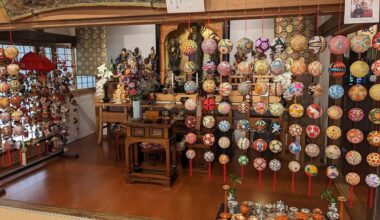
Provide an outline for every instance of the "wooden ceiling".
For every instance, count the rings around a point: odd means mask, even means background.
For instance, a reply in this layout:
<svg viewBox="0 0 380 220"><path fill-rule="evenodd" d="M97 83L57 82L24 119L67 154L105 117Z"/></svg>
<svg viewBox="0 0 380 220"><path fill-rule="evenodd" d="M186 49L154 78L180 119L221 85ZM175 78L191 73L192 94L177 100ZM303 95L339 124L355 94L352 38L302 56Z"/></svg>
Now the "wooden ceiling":
<svg viewBox="0 0 380 220"><path fill-rule="evenodd" d="M147 6L90 6L72 7L44 10L39 11L18 19L11 19L7 12L2 3L0 13L0 31L46 28L69 27L87 26L110 25L145 24L150 23L170 23L187 22L188 18L188 14L168 14L165 7ZM318 6L321 14L335 14L341 10L344 10L344 0L244 0L205 0L206 13L195 13L191 14L191 20L194 21L212 19L210 20L239 19L283 16L296 16L300 14L316 14ZM6 0L9 2L19 2L16 0Z"/></svg>

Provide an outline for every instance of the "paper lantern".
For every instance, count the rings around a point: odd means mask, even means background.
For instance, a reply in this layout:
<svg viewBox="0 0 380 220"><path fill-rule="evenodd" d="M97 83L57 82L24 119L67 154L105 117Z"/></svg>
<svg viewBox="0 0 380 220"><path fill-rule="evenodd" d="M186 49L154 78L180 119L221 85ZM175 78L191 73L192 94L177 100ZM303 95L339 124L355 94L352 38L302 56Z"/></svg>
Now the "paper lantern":
<svg viewBox="0 0 380 220"><path fill-rule="evenodd" d="M259 75L266 75L268 72L270 68L270 66L267 60L263 59L261 60L259 60L255 62L254 68L254 72Z"/></svg>
<svg viewBox="0 0 380 220"><path fill-rule="evenodd" d="M299 59L295 61L291 64L290 70L293 74L294 76L298 76L302 75L306 72L307 68L306 64L303 59Z"/></svg>
<svg viewBox="0 0 380 220"><path fill-rule="evenodd" d="M377 50L380 50L380 32L377 33L377 35L376 33L372 39L372 47Z"/></svg>
<svg viewBox="0 0 380 220"><path fill-rule="evenodd" d="M326 176L330 179L336 179L339 175L339 171L336 167L332 166L328 166L326 169Z"/></svg>
<svg viewBox="0 0 380 220"><path fill-rule="evenodd" d="M289 126L289 134L294 137L299 136L303 135L302 134L302 131L303 129L301 125L297 124L293 124Z"/></svg>
<svg viewBox="0 0 380 220"><path fill-rule="evenodd" d="M365 179L366 184L370 187L373 188L377 188L380 184L380 177L378 175L374 174L368 174Z"/></svg>
<svg viewBox="0 0 380 220"><path fill-rule="evenodd" d="M338 126L333 125L329 126L326 130L326 133L327 137L333 140L336 140L340 138L341 137L341 133L342 133L340 128Z"/></svg>
<svg viewBox="0 0 380 220"><path fill-rule="evenodd" d="M360 177L357 173L351 172L350 172L346 174L345 179L348 184L352 186L355 186L359 184L360 182Z"/></svg>
<svg viewBox="0 0 380 220"><path fill-rule="evenodd" d="M191 129L196 127L196 125L197 121L195 116L187 116L185 120L185 125L189 128Z"/></svg>
<svg viewBox="0 0 380 220"><path fill-rule="evenodd" d="M270 43L268 38L264 37L259 37L255 42L255 50L259 53L265 53L270 47Z"/></svg>
<svg viewBox="0 0 380 220"><path fill-rule="evenodd" d="M213 162L215 158L215 156L213 152L212 151L208 151L204 153L204 158L206 162Z"/></svg>
<svg viewBox="0 0 380 220"><path fill-rule="evenodd" d="M380 154L376 152L373 152L368 154L366 159L368 164L373 167L377 167L380 166Z"/></svg>
<svg viewBox="0 0 380 220"><path fill-rule="evenodd" d="M309 138L317 138L320 134L320 130L319 126L318 126L314 124L310 125L309 124L306 128L306 133Z"/></svg>
<svg viewBox="0 0 380 220"><path fill-rule="evenodd" d="M221 39L218 44L218 49L221 54L229 54L233 48L233 44L231 40L229 39Z"/></svg>
<svg viewBox="0 0 380 220"><path fill-rule="evenodd" d="M264 152L267 148L267 142L263 139L259 138L261 139L256 139L252 144L252 148L257 151L260 152Z"/></svg>
<svg viewBox="0 0 380 220"><path fill-rule="evenodd" d="M274 53L278 54L283 53L286 49L286 43L284 38L279 37L275 37L271 42L271 49Z"/></svg>
<svg viewBox="0 0 380 220"><path fill-rule="evenodd" d="M219 137L218 144L220 148L225 149L229 148L231 143L229 138L227 137L221 137L220 139Z"/></svg>
<svg viewBox="0 0 380 220"><path fill-rule="evenodd" d="M311 83L308 87L308 95L309 93L312 97L316 98L314 97L319 97L322 93L323 91L322 86L318 83L312 82L314 83Z"/></svg>
<svg viewBox="0 0 380 220"><path fill-rule="evenodd" d="M249 161L248 157L245 155L241 155L240 157L239 155L238 161L241 166L245 166L248 165Z"/></svg>
<svg viewBox="0 0 380 220"><path fill-rule="evenodd" d="M214 39L204 39L201 45L201 46L203 53L211 55L212 54L214 54L217 48L217 44Z"/></svg>
<svg viewBox="0 0 380 220"><path fill-rule="evenodd" d="M289 161L288 167L291 172L294 173L298 172L300 169L300 165L298 161L291 161L290 163Z"/></svg>
<svg viewBox="0 0 380 220"><path fill-rule="evenodd" d="M345 158L348 164L352 165L353 166L358 165L360 164L362 160L362 156L361 155L358 151L353 150L346 152Z"/></svg>
<svg viewBox="0 0 380 220"><path fill-rule="evenodd" d="M308 73L313 76L320 76L323 72L323 66L321 62L317 61L315 61L311 62L308 66Z"/></svg>
<svg viewBox="0 0 380 220"><path fill-rule="evenodd" d="M315 36L311 38L308 43L309 52L314 53L312 54L317 54L323 52L327 47L327 43L324 37L322 36Z"/></svg>
<svg viewBox="0 0 380 220"><path fill-rule="evenodd" d="M221 61L217 67L217 70L220 75L225 76L230 76L232 71L232 67L230 63L227 61L222 61L222 63Z"/></svg>
<svg viewBox="0 0 380 220"><path fill-rule="evenodd" d="M265 114L268 110L268 106L265 102L261 101L254 103L253 106L254 111L258 114L261 115Z"/></svg>
<svg viewBox="0 0 380 220"><path fill-rule="evenodd" d="M317 119L321 117L322 115L322 109L320 105L315 103L311 104L306 108L306 114L312 119Z"/></svg>
<svg viewBox="0 0 380 220"><path fill-rule="evenodd" d="M213 93L215 89L215 81L210 79L208 79L204 81L203 84L203 90L208 93Z"/></svg>
<svg viewBox="0 0 380 220"><path fill-rule="evenodd" d="M272 115L277 117L282 115L284 111L284 106L280 103L274 103L270 104L269 108L271 115Z"/></svg>
<svg viewBox="0 0 380 220"><path fill-rule="evenodd" d="M191 133L187 133L185 137L186 143L191 144L195 144L196 142L197 137L196 136L194 133L190 132Z"/></svg>
<svg viewBox="0 0 380 220"><path fill-rule="evenodd" d="M380 131L371 131L367 136L367 140L370 145L374 147L380 147ZM1 114L0 116L1 118Z"/></svg>
<svg viewBox="0 0 380 220"><path fill-rule="evenodd" d="M330 106L328 109L327 113L329 118L335 120L336 120L340 119L343 115L343 109L342 111L341 107L337 106Z"/></svg>
<svg viewBox="0 0 380 220"><path fill-rule="evenodd" d="M183 43L182 41L181 47L181 51L185 54L183 55L189 56L194 55L196 52L198 48L198 46L196 42L194 40L186 39Z"/></svg>
<svg viewBox="0 0 380 220"><path fill-rule="evenodd" d="M272 121L270 125L270 133L274 135L280 135L281 131L282 131L282 127L280 123L275 121Z"/></svg>
<svg viewBox="0 0 380 220"><path fill-rule="evenodd" d="M366 62L359 60L360 61L355 61L355 62L351 64L350 68L350 72L352 76L359 78L364 77L369 73L370 68L368 64Z"/></svg>
<svg viewBox="0 0 380 220"><path fill-rule="evenodd" d="M215 99L212 97L207 97L205 98L204 98L202 102L202 106L205 111L211 111L215 108L216 102L215 104Z"/></svg>
<svg viewBox="0 0 380 220"><path fill-rule="evenodd" d="M248 102L245 101L241 102L238 106L238 110L239 112L244 114L245 113L249 112L250 106L250 104Z"/></svg>
<svg viewBox="0 0 380 220"><path fill-rule="evenodd" d="M255 169L259 171L263 171L266 167L266 160L263 158L262 158L258 157L260 158L255 158L253 164Z"/></svg>
<svg viewBox="0 0 380 220"><path fill-rule="evenodd" d="M369 93L370 97L375 101L380 101L380 84L375 84L370 88Z"/></svg>
<svg viewBox="0 0 380 220"><path fill-rule="evenodd" d="M11 60L16 59L19 54L19 52L17 48L13 46L9 46L4 49L4 54L6 58L11 59Z"/></svg>
<svg viewBox="0 0 380 220"><path fill-rule="evenodd" d="M380 76L380 59L372 63L371 68L372 73L377 76Z"/></svg>
<svg viewBox="0 0 380 220"><path fill-rule="evenodd" d="M318 168L317 166L312 164L308 164L307 166L306 164L304 171L305 169L305 174L308 176L314 177L315 176L318 174Z"/></svg>
<svg viewBox="0 0 380 220"><path fill-rule="evenodd" d="M341 55L348 52L350 48L350 43L346 36L341 35L337 35L330 40L329 44L329 48L331 53L337 55Z"/></svg>
<svg viewBox="0 0 380 220"><path fill-rule="evenodd" d="M280 170L281 168L281 162L277 159L272 159L269 163L269 168L273 171L275 172Z"/></svg>
<svg viewBox="0 0 380 220"><path fill-rule="evenodd" d="M318 146L318 145L311 143L312 144L307 144L305 148L305 153L310 157L317 157L319 155L320 151L319 147Z"/></svg>
<svg viewBox="0 0 380 220"><path fill-rule="evenodd" d="M332 99L339 99L343 97L344 93L344 88L340 85L333 85L329 87L329 97Z"/></svg>
<svg viewBox="0 0 380 220"><path fill-rule="evenodd" d="M376 108L372 109L369 113L368 117L371 122L375 124L380 124L380 108ZM0 100L0 106L1 104L1 98Z"/></svg>
<svg viewBox="0 0 380 220"><path fill-rule="evenodd" d="M364 111L362 109L358 108L353 108L349 110L348 115L349 119L354 122L358 122L362 120L363 120L364 116Z"/></svg>
<svg viewBox="0 0 380 220"><path fill-rule="evenodd" d="M356 53L361 53L365 52L372 46L371 44L371 40L369 36L365 34L358 34L354 36L353 36L350 41L351 50L355 52Z"/></svg>
<svg viewBox="0 0 380 220"><path fill-rule="evenodd" d="M297 34L298 35L293 36L290 41L289 45L292 50L293 51L297 53L301 53L306 51L307 49L308 44L308 40L305 36Z"/></svg>
<svg viewBox="0 0 380 220"><path fill-rule="evenodd" d="M237 125L238 129L247 130L251 129L250 128L250 124L249 121L245 119L242 119L238 121Z"/></svg>
<svg viewBox="0 0 380 220"><path fill-rule="evenodd" d="M1 93L5 93L8 92L10 87L8 83L4 82L1 82L0 85L0 91Z"/></svg>
<svg viewBox="0 0 380 220"><path fill-rule="evenodd" d="M185 73L190 75L193 74L198 71L198 68L196 64L192 61L187 61L184 65L183 70Z"/></svg>
<svg viewBox="0 0 380 220"><path fill-rule="evenodd" d="M218 108L218 112L223 115L224 115L228 114L231 110L231 105L227 102L223 101L219 103Z"/></svg>
<svg viewBox="0 0 380 220"><path fill-rule="evenodd" d="M278 140L272 140L271 142L270 140L269 147L270 151L274 153L278 153L282 151L282 143Z"/></svg>
<svg viewBox="0 0 380 220"><path fill-rule="evenodd" d="M304 113L304 109L302 105L297 103L296 103L289 105L289 113L291 117L298 118L302 117Z"/></svg>
<svg viewBox="0 0 380 220"><path fill-rule="evenodd" d="M185 106L186 110L191 111L195 110L197 106L196 101L193 99L190 98L185 101Z"/></svg>
<svg viewBox="0 0 380 220"><path fill-rule="evenodd" d="M270 72L275 75L280 75L284 73L286 69L284 62L279 58L278 58L273 61L272 62L270 65Z"/></svg>
<svg viewBox="0 0 380 220"><path fill-rule="evenodd" d="M365 87L359 84L355 85L354 85L349 89L348 94L348 95L352 101L362 101L366 98L367 94L367 91Z"/></svg>
<svg viewBox="0 0 380 220"><path fill-rule="evenodd" d="M293 142L289 144L289 151L293 154L297 154L301 152L302 148L300 144L296 142Z"/></svg>
<svg viewBox="0 0 380 220"><path fill-rule="evenodd" d="M250 39L246 38L242 38L238 40L238 45L237 47L239 51L245 55L246 54L250 53L253 49L253 43Z"/></svg>
<svg viewBox="0 0 380 220"><path fill-rule="evenodd" d="M328 70L329 73L332 77L337 78L341 77L346 73L347 69L346 65L342 62L338 61L331 63Z"/></svg>
<svg viewBox="0 0 380 220"><path fill-rule="evenodd" d="M339 147L335 145L330 145L326 147L325 152L326 157L330 159L338 159L340 157L341 153L341 151Z"/></svg>
<svg viewBox="0 0 380 220"><path fill-rule="evenodd" d="M191 81L187 81L184 85L184 89L187 94L192 94L196 92L198 88L197 84L195 83L197 82Z"/></svg>
<svg viewBox="0 0 380 220"><path fill-rule="evenodd" d="M217 67L216 68L216 64L212 61L207 61L203 66L203 70L208 73L213 73L215 72Z"/></svg>
<svg viewBox="0 0 380 220"><path fill-rule="evenodd" d="M350 143L354 144L358 144L362 142L364 138L364 135L362 131L358 129L354 128L350 129L346 134L347 139Z"/></svg>
<svg viewBox="0 0 380 220"><path fill-rule="evenodd" d="M219 93L221 96L228 97L230 94L232 90L232 86L231 84L227 82L224 82L220 84L219 87Z"/></svg>
<svg viewBox="0 0 380 220"><path fill-rule="evenodd" d="M244 137L243 137L239 139L238 144L238 148L243 150L247 150L249 148L250 144L250 142L248 138Z"/></svg>
<svg viewBox="0 0 380 220"><path fill-rule="evenodd" d="M284 90L283 87L281 83L272 83L271 85L270 83L269 90L269 95L272 96L280 96L282 95Z"/></svg>
<svg viewBox="0 0 380 220"><path fill-rule="evenodd" d="M294 82L288 87L290 88L288 88L291 94L297 97L299 97L303 95L305 88L304 89L304 84L301 82Z"/></svg>
<svg viewBox="0 0 380 220"><path fill-rule="evenodd" d="M221 120L223 121L220 121L218 125L218 129L222 132L226 132L229 131L230 127L230 123L226 120Z"/></svg>
<svg viewBox="0 0 380 220"><path fill-rule="evenodd" d="M248 95L251 91L251 83L247 82L241 82L240 84L239 82L238 88L238 92L239 90L240 94L244 96L244 95Z"/></svg>
<svg viewBox="0 0 380 220"><path fill-rule="evenodd" d="M213 116L209 115L208 115L204 117L203 120L203 126L207 128L213 128L215 125L215 118Z"/></svg>
<svg viewBox="0 0 380 220"><path fill-rule="evenodd" d="M229 156L225 154L221 154L219 157L219 163L223 165L227 164L229 161Z"/></svg>
<svg viewBox="0 0 380 220"><path fill-rule="evenodd" d="M212 146L215 142L215 137L214 135L210 133L206 133L202 138L203 144L207 146Z"/></svg>
<svg viewBox="0 0 380 220"><path fill-rule="evenodd" d="M7 112L3 112L0 114L0 118L3 124L5 124L9 122L11 118L10 114Z"/></svg>

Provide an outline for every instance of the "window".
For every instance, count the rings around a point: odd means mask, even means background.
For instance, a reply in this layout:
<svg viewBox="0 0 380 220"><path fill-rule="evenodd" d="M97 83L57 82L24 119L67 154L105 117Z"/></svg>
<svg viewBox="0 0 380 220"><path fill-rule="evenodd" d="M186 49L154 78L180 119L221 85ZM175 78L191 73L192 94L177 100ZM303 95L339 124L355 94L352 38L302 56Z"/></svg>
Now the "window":
<svg viewBox="0 0 380 220"><path fill-rule="evenodd" d="M95 76L78 76L76 77L77 81L77 89L82 89L95 88Z"/></svg>

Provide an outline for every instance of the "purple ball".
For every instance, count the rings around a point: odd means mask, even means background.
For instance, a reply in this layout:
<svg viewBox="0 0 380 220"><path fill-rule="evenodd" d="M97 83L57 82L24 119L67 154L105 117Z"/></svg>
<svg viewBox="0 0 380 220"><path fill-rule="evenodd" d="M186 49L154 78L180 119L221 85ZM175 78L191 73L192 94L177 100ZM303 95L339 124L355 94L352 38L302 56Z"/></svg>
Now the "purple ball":
<svg viewBox="0 0 380 220"><path fill-rule="evenodd" d="M268 38L264 37L259 37L255 42L255 48L258 53L263 53L269 49L270 49L270 43Z"/></svg>
<svg viewBox="0 0 380 220"><path fill-rule="evenodd" d="M203 70L208 73L214 73L216 69L216 66L214 62L212 61L207 61L203 66Z"/></svg>

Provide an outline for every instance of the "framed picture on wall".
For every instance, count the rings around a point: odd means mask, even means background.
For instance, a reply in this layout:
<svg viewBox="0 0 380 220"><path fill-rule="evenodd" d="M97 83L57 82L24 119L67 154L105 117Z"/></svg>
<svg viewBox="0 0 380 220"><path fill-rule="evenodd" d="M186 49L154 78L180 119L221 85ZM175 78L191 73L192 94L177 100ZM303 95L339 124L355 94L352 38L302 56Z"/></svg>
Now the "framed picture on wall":
<svg viewBox="0 0 380 220"><path fill-rule="evenodd" d="M345 9L344 22L345 24L362 23L375 23L379 22L379 0L345 0Z"/></svg>

